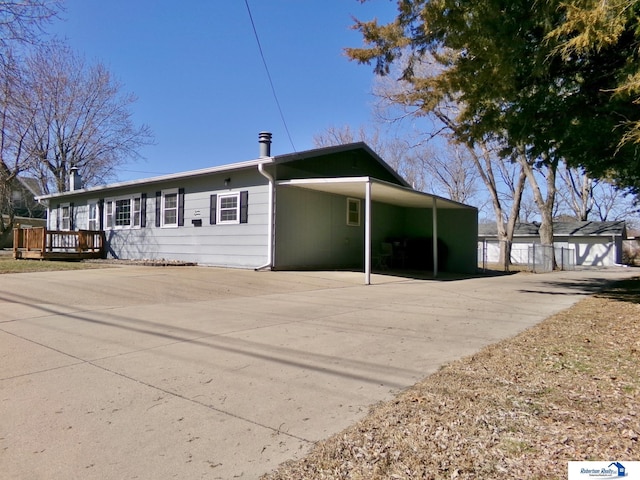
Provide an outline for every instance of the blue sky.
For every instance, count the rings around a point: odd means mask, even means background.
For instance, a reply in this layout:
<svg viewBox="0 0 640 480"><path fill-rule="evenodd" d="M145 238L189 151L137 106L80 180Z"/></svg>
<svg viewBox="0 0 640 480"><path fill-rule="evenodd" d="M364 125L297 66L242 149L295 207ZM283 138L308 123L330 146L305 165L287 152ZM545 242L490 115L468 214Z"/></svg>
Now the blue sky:
<svg viewBox="0 0 640 480"><path fill-rule="evenodd" d="M90 61L104 63L122 84L124 91L134 93L138 98L132 109L134 122L149 125L155 136L155 145L140 150L146 160L126 165L118 175L119 181L255 159L258 155L257 133L264 130L273 132L272 153L276 155L313 148L313 136L331 126L349 125L356 128L371 122L373 98L371 92L373 77L372 68L348 61L343 52L344 47L362 45L360 34L350 29L353 16L365 20L376 17L383 21L393 18L396 3L386 0L371 0L363 4L356 0L248 0L273 83L293 142L289 139L276 104L261 57L244 0L66 0L64 14L49 29Z"/></svg>

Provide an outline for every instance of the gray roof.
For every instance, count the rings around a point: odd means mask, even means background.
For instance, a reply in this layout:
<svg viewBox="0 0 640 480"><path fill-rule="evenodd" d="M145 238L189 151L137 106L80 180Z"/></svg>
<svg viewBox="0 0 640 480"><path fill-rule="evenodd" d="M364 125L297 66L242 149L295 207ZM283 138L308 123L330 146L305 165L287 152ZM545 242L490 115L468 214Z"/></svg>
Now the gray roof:
<svg viewBox="0 0 640 480"><path fill-rule="evenodd" d="M311 158L328 154L359 150L363 150L384 167L402 186L409 187L406 181L394 170L364 142L357 142L348 144L319 148L288 154L260 158L253 160L190 171L176 173L154 177L127 181L85 188L80 190L63 192L37 196L36 200L45 200L54 198L91 192L97 192L119 188L156 183L205 175L221 173L240 169L253 168L260 164L281 164L304 158Z"/></svg>
<svg viewBox="0 0 640 480"><path fill-rule="evenodd" d="M554 236L558 237L567 236L619 236L626 237L626 224L624 220L619 221L608 221L604 222L590 221L562 222L553 222ZM514 237L535 237L539 236L539 223L518 223L515 228ZM497 237L497 229L496 224L479 224L478 228L480 237Z"/></svg>

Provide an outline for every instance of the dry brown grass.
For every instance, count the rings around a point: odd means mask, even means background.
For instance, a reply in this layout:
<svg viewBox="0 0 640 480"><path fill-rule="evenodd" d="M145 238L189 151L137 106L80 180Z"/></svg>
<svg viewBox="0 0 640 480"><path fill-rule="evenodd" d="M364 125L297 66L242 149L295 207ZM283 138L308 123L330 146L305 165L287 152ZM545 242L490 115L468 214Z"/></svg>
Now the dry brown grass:
<svg viewBox="0 0 640 480"><path fill-rule="evenodd" d="M568 460L638 460L640 453L640 278L635 278L587 299L515 337L484 349L476 355L454 362L402 393L393 401L375 406L366 418L338 435L317 444L310 454L301 460L287 463L262 479L533 479L566 478Z"/></svg>
<svg viewBox="0 0 640 480"><path fill-rule="evenodd" d="M7 254L0 254L0 274L13 273L24 273L37 272L86 269L99 268L104 268L107 266L77 261L46 261L27 259L16 260Z"/></svg>

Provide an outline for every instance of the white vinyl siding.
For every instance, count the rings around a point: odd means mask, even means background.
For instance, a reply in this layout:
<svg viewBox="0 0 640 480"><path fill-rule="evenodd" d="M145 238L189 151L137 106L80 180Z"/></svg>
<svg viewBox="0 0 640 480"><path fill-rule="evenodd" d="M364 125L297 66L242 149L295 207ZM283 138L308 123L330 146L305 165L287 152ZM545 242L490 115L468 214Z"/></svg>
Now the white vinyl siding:
<svg viewBox="0 0 640 480"><path fill-rule="evenodd" d="M242 192L217 191L209 189L210 181L201 181L193 181L186 184L184 219L184 225L177 228L161 228L162 214L161 210L162 200L161 191L169 189L151 189L147 196L154 199L148 207L148 211L155 211L155 202L158 201L158 228L153 220L147 222L146 228L127 230L113 229L108 237L109 246L114 255L119 258L128 259L140 258L190 261L203 265L225 266L244 268L253 268L266 264L268 245L268 185L248 186L246 198L252 200L248 209L248 222L243 224ZM214 195L213 211L218 214L218 196L233 194L241 204L237 214L239 218L233 223L221 224L217 222L212 224L208 220L211 204L211 196ZM194 223L202 219L202 225L196 229ZM255 180L262 181L256 171ZM161 194L156 198L156 191Z"/></svg>

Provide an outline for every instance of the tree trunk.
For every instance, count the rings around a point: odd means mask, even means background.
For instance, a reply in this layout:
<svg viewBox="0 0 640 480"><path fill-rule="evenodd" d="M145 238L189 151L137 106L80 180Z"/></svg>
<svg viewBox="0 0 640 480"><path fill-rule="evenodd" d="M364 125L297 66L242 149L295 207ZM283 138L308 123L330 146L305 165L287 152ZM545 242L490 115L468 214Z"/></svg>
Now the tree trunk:
<svg viewBox="0 0 640 480"><path fill-rule="evenodd" d="M8 244L12 234L14 226L15 219L13 210L9 204L9 211L4 215L0 214L0 248L5 248ZM8 221L5 221L5 217L7 217Z"/></svg>
<svg viewBox="0 0 640 480"><path fill-rule="evenodd" d="M538 207L541 218L541 223L539 229L540 241L542 245L547 245L553 247L554 234L553 229L553 208L555 203L556 183L557 161L553 160L547 160L544 162L545 170L546 190L546 199L542 194L536 177L534 173L534 167L526 158L524 154L518 155L518 162L522 165L528 181L532 188L535 203ZM555 255L551 255L553 269L557 269L557 264L555 260Z"/></svg>
<svg viewBox="0 0 640 480"><path fill-rule="evenodd" d="M469 147L471 154L479 174L487 189L490 195L496 220L497 234L500 245L499 263L504 271L509 271L511 263L511 252L514 230L519 217L519 213L526 177L521 166L518 179L514 184L512 192L513 196L513 201L506 224L504 223L505 216L505 212L499 195L492 164L493 158L489 148L485 145L481 143L483 166L477 153L473 148Z"/></svg>
<svg viewBox="0 0 640 480"><path fill-rule="evenodd" d="M505 271L508 271L511 263L511 256L513 237L515 231L515 227L519 219L519 212L526 179L526 176L523 168L521 167L515 187L514 192L514 197L509 217L506 226L506 237L504 245L505 252L504 255L504 261Z"/></svg>

